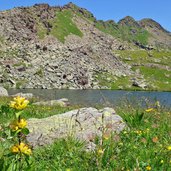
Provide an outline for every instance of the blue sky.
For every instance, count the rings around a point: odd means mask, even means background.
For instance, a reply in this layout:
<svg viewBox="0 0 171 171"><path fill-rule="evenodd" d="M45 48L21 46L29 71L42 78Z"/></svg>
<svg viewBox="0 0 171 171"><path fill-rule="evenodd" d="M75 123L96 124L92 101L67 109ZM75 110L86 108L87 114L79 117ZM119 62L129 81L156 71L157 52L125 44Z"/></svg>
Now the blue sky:
<svg viewBox="0 0 171 171"><path fill-rule="evenodd" d="M66 4L71 1L77 5L85 8L92 12L97 19L101 19L105 20L112 19L116 21L128 15L133 17L137 20L139 20L143 18L151 18L155 20L160 23L163 27L170 31L171 31L171 0L68 0L17 0L0 0L0 10L10 9L14 7L23 6L28 6L32 5L36 3L47 3L51 5L61 5Z"/></svg>

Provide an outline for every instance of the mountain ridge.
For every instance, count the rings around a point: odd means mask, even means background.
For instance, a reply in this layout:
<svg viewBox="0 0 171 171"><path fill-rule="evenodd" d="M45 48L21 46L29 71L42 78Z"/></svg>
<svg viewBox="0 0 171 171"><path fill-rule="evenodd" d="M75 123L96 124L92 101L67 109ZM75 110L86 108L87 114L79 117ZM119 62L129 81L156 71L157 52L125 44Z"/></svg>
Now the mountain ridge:
<svg viewBox="0 0 171 171"><path fill-rule="evenodd" d="M109 20L105 21L96 19L93 14L84 8L81 8L76 5L72 3L69 3L61 7L59 6L55 6L53 7L47 4L36 4L30 7L17 7L13 9L12 10L22 10L24 14L27 11L32 8L36 8L37 10L42 12L43 10L46 11L51 10L48 14L52 13L51 19L55 17L54 11L57 10L70 10L74 13L78 15L81 15L87 19L88 19L93 22L94 22L96 28L100 29L100 30L113 36L116 38L121 38L122 40L130 42L136 44L157 46L158 47L165 47L163 48L171 47L171 33L165 29L158 23L152 19L144 19L137 21L133 18L129 16L127 16L117 22L117 23L113 20ZM11 11L11 10L7 10L5 11L0 13L7 13ZM153 34L157 30L158 34ZM164 40L160 37L164 36ZM46 23L45 25L49 24L50 23ZM150 28L152 27L153 29Z"/></svg>
<svg viewBox="0 0 171 171"><path fill-rule="evenodd" d="M152 85L149 78L145 78L143 71L152 66L164 71L165 75L166 89L169 82L168 77L171 67L168 61L170 60L170 52L166 53L162 50L169 51L171 41L170 34L162 29L159 24L154 24L149 26L148 22L144 26L147 30L142 27L141 24L130 17L126 17L117 23L112 20L104 21L96 19L93 14L83 8L81 8L72 3L59 7L61 6L52 7L47 4L39 4L29 7L18 7L11 10L0 12L0 85L11 88L48 88L71 89L106 89L110 88L119 89L157 89L158 82ZM156 55L159 56L160 59L156 59ZM141 70L138 70L139 65Z"/></svg>

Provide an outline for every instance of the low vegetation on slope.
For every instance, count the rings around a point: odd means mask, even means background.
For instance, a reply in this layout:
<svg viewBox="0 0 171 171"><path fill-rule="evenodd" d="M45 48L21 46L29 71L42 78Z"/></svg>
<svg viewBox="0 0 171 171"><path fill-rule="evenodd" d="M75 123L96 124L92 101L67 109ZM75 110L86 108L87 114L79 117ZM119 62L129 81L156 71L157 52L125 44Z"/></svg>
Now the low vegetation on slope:
<svg viewBox="0 0 171 171"><path fill-rule="evenodd" d="M42 23L40 22L38 22L37 27L38 31L37 33L40 39L42 39L48 34L52 35L58 39L60 41L64 43L65 39L68 35L73 34L82 37L83 35L83 34L72 20L72 12L69 10L57 10L56 15L56 17L52 20L49 21L50 27L50 31L46 29Z"/></svg>
<svg viewBox="0 0 171 171"><path fill-rule="evenodd" d="M56 15L56 17L52 22L51 20L52 28L50 34L57 38L62 42L66 41L65 40L65 37L71 34L72 34L82 37L83 35L81 31L80 31L76 25L72 20L72 15L71 11L67 10L62 10L64 11L58 11Z"/></svg>
<svg viewBox="0 0 171 171"><path fill-rule="evenodd" d="M147 83L148 82L149 84L149 90L156 90L171 91L171 66L171 52L169 51L158 51L154 50L150 51L140 50L127 50L123 51L115 51L116 54L119 54L121 59L125 62L132 66L132 69L143 76Z"/></svg>
<svg viewBox="0 0 171 171"><path fill-rule="evenodd" d="M147 89L152 90L158 90L167 91L171 91L171 71L168 71L164 69L158 69L150 67L140 66L138 67L134 67L134 69L138 69L148 83L149 84L149 88Z"/></svg>
<svg viewBox="0 0 171 171"><path fill-rule="evenodd" d="M144 45L147 45L148 43L148 39L150 34L145 30L142 28L138 28L131 26L121 26L117 24L112 21L105 21L107 22L101 21L97 21L96 26L97 28L105 33L107 33L113 36L121 39L125 41L137 43Z"/></svg>
<svg viewBox="0 0 171 171"><path fill-rule="evenodd" d="M126 76L118 77L112 75L108 73L100 73L95 75L96 79L98 80L100 85L106 87L113 89L118 89L137 90L142 90L142 88L133 85L133 82L134 78L141 80L143 79L146 82L147 86L145 89L148 90L167 91L171 91L171 52L169 51L159 51L155 50L149 51L142 50L136 49L138 50L118 50L114 51L114 54L118 56L121 60L130 65L133 72L130 76Z"/></svg>

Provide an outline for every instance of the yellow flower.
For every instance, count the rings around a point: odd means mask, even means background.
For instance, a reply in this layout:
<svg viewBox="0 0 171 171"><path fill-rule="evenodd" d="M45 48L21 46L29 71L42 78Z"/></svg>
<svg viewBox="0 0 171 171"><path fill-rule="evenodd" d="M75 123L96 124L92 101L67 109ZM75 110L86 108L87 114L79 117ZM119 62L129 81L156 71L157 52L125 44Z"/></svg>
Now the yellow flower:
<svg viewBox="0 0 171 171"><path fill-rule="evenodd" d="M154 108L150 108L145 110L147 112L152 112L156 110Z"/></svg>
<svg viewBox="0 0 171 171"><path fill-rule="evenodd" d="M22 109L26 108L29 102L29 101L22 97L17 96L19 97L14 98L14 100L10 102L10 107L18 110L22 110Z"/></svg>
<svg viewBox="0 0 171 171"><path fill-rule="evenodd" d="M101 149L99 149L98 152L98 154L103 154L104 151Z"/></svg>
<svg viewBox="0 0 171 171"><path fill-rule="evenodd" d="M11 130L16 131L19 129L18 124L17 126L17 121L13 121L9 126Z"/></svg>
<svg viewBox="0 0 171 171"><path fill-rule="evenodd" d="M103 137L106 141L107 140L109 139L109 135L103 135Z"/></svg>
<svg viewBox="0 0 171 171"><path fill-rule="evenodd" d="M148 128L147 127L146 132L149 132L151 130Z"/></svg>
<svg viewBox="0 0 171 171"><path fill-rule="evenodd" d="M26 144L22 143L20 143L19 146L20 152L25 154L30 155L31 154L31 150Z"/></svg>
<svg viewBox="0 0 171 171"><path fill-rule="evenodd" d="M133 132L137 133L135 134L141 135L142 133L142 131L140 130L138 130Z"/></svg>
<svg viewBox="0 0 171 171"><path fill-rule="evenodd" d="M28 146L29 145L24 144L26 143L21 142L20 144L14 145L11 149L12 152L15 153L22 153L27 155L31 155L32 151L31 150Z"/></svg>
<svg viewBox="0 0 171 171"><path fill-rule="evenodd" d="M17 124L20 129L22 129L26 127L27 125L27 123L25 119L20 119L20 120Z"/></svg>
<svg viewBox="0 0 171 171"><path fill-rule="evenodd" d="M15 153L19 153L19 148L17 146L13 146L11 149L12 152Z"/></svg>
<svg viewBox="0 0 171 171"><path fill-rule="evenodd" d="M152 169L150 168L152 167L148 166L147 165L146 170L150 171Z"/></svg>
<svg viewBox="0 0 171 171"><path fill-rule="evenodd" d="M160 163L163 164L164 162L165 161L161 160Z"/></svg>
<svg viewBox="0 0 171 171"><path fill-rule="evenodd" d="M168 145L167 150L171 151L171 146L169 146Z"/></svg>
<svg viewBox="0 0 171 171"><path fill-rule="evenodd" d="M25 128L27 125L27 123L25 119L20 119L20 121L14 121L10 124L10 128L14 131L18 131L17 130Z"/></svg>
<svg viewBox="0 0 171 171"><path fill-rule="evenodd" d="M67 168L66 171L71 171L71 169Z"/></svg>

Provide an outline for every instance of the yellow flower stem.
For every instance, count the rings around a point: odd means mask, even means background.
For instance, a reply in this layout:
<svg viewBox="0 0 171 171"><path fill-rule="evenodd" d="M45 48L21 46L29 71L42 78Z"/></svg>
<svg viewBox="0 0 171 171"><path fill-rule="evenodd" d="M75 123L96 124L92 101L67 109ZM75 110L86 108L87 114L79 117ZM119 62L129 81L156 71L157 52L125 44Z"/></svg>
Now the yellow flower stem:
<svg viewBox="0 0 171 171"><path fill-rule="evenodd" d="M21 132L19 132L18 135L18 141L20 145L21 142ZM21 119L21 118L19 115L18 120L19 123Z"/></svg>
<svg viewBox="0 0 171 171"><path fill-rule="evenodd" d="M19 163L19 171L22 171L22 160L21 162L22 158L22 153L19 153L19 161L18 159ZM21 141L21 132L19 132L18 135L18 142L20 145ZM18 121L19 123L21 119L21 116L19 114Z"/></svg>

